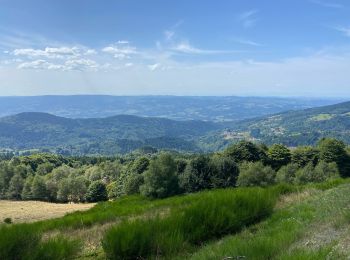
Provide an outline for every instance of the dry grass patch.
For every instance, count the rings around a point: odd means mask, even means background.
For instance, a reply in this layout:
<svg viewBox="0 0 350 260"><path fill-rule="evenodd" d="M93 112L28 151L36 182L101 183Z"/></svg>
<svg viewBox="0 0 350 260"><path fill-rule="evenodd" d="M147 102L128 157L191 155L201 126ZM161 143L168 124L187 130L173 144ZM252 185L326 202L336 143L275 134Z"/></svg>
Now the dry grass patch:
<svg viewBox="0 0 350 260"><path fill-rule="evenodd" d="M319 193L321 192L315 189L309 189L299 192L291 193L281 196L276 205L275 208L278 209L284 208L292 205L300 203L304 201L314 195Z"/></svg>
<svg viewBox="0 0 350 260"><path fill-rule="evenodd" d="M82 211L87 210L94 206L94 203L86 204L60 204L43 202L35 201L14 201L0 200L0 223L6 218L11 218L14 223L34 222L36 221L54 218L61 217L68 213L76 211Z"/></svg>

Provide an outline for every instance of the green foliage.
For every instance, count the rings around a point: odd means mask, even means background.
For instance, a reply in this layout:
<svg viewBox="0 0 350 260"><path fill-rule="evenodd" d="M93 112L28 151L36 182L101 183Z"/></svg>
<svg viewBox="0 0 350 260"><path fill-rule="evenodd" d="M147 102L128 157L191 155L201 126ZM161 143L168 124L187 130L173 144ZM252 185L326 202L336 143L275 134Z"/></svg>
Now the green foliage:
<svg viewBox="0 0 350 260"><path fill-rule="evenodd" d="M96 182L92 182L88 188L88 189L85 196L86 201L91 202L95 202L104 201L108 200L108 196L105 184L104 184L100 181L94 181Z"/></svg>
<svg viewBox="0 0 350 260"><path fill-rule="evenodd" d="M36 175L33 180L31 190L31 198L35 200L47 200L48 198L48 191L47 191L45 182L43 177L39 175Z"/></svg>
<svg viewBox="0 0 350 260"><path fill-rule="evenodd" d="M109 259L130 259L167 256L177 253L214 238L219 238L226 234L239 231L243 226L251 224L271 214L276 199L271 192L257 188L253 189L237 190L225 190L203 193L201 200L194 202L188 206L181 209L173 210L170 215L164 218L156 218L123 223L112 228L107 232L103 240L103 247Z"/></svg>
<svg viewBox="0 0 350 260"><path fill-rule="evenodd" d="M251 142L245 141L240 141L239 143L235 144L232 145L225 150L225 154L237 162L241 162L245 161L250 162L255 162L264 159L265 155L265 152L256 145Z"/></svg>
<svg viewBox="0 0 350 260"><path fill-rule="evenodd" d="M269 148L267 153L268 159L269 162L272 167L273 168L277 170L281 168L281 167L290 163L291 159L291 153L289 149L285 146L281 144L274 144Z"/></svg>
<svg viewBox="0 0 350 260"><path fill-rule="evenodd" d="M66 178L60 181L58 188L57 197L58 200L62 202L81 202L85 200L85 195L87 190L88 182L83 176L78 176L80 177L74 177Z"/></svg>
<svg viewBox="0 0 350 260"><path fill-rule="evenodd" d="M318 150L313 147L309 146L300 146L302 147L298 147L292 151L292 163L296 164L300 167L305 167L308 163L312 162L315 166L317 164L319 156Z"/></svg>
<svg viewBox="0 0 350 260"><path fill-rule="evenodd" d="M72 259L76 256L79 251L81 247L81 242L77 240L69 239L59 236L57 237L51 238L47 240L40 243L26 259L31 260L53 260Z"/></svg>
<svg viewBox="0 0 350 260"><path fill-rule="evenodd" d="M150 160L146 157L142 157L144 156L137 158L134 162L132 168L132 172L136 173L137 174L141 174L147 170L150 163Z"/></svg>
<svg viewBox="0 0 350 260"><path fill-rule="evenodd" d="M148 197L157 198L162 198L177 194L179 190L178 179L176 175L176 165L174 160L169 153L168 155L164 153L159 155L159 157L154 160L150 162L149 168L144 174L144 184L140 188L141 194Z"/></svg>
<svg viewBox="0 0 350 260"><path fill-rule="evenodd" d="M24 181L20 173L16 173L11 179L9 184L8 193L8 198L11 199L20 200L21 198L21 194L23 189L24 183Z"/></svg>
<svg viewBox="0 0 350 260"><path fill-rule="evenodd" d="M275 179L277 183L284 183L293 184L295 181L296 173L299 169L299 166L296 164L292 163L285 166L282 166L278 171Z"/></svg>
<svg viewBox="0 0 350 260"><path fill-rule="evenodd" d="M211 158L210 163L212 166L213 173L211 175L210 181L211 185L209 185L213 188L221 188L234 187L236 184L237 178L239 174L239 169L236 163L230 158L229 157L220 155L216 155Z"/></svg>
<svg viewBox="0 0 350 260"><path fill-rule="evenodd" d="M350 157L347 153L345 149L346 148L345 144L341 141L335 139L329 138L324 138L319 142L318 147L320 155L320 159L323 160L328 163L333 162L337 163L340 173L343 177L350 176Z"/></svg>
<svg viewBox="0 0 350 260"><path fill-rule="evenodd" d="M237 180L237 185L240 186L267 186L272 184L275 182L275 178L276 172L269 166L264 166L262 162L244 162L240 167L240 173Z"/></svg>
<svg viewBox="0 0 350 260"><path fill-rule="evenodd" d="M140 194L140 188L144 183L144 178L142 174L133 173L129 175L125 183L124 187L124 191L126 195Z"/></svg>
<svg viewBox="0 0 350 260"><path fill-rule="evenodd" d="M312 163L308 163L306 166L300 169L296 172L295 182L298 184L305 184L309 182L312 182L315 178L315 174L314 167Z"/></svg>
<svg viewBox="0 0 350 260"><path fill-rule="evenodd" d="M12 224L12 219L8 217L6 218L2 221L6 224Z"/></svg>
<svg viewBox="0 0 350 260"><path fill-rule="evenodd" d="M196 192L205 189L211 188L211 183L210 181L213 170L212 166L210 163L210 159L208 156L200 155L189 162L186 167L184 173L180 177L180 185L183 190L187 192Z"/></svg>
<svg viewBox="0 0 350 260"><path fill-rule="evenodd" d="M20 225L0 226L0 259L12 260L23 259L30 256L30 254L34 247L35 249L39 242L40 241L41 235L35 226L23 224Z"/></svg>

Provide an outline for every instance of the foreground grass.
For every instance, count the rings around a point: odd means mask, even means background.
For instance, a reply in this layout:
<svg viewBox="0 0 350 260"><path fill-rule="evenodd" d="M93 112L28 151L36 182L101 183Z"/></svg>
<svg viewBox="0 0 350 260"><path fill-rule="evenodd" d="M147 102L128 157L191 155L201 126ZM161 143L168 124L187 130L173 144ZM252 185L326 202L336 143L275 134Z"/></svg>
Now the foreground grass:
<svg viewBox="0 0 350 260"><path fill-rule="evenodd" d="M322 192L320 192L301 203L276 211L270 218L263 222L247 229L237 235L226 237L218 242L210 243L205 246L196 253L192 255L189 259L222 259L227 258L231 259L242 258L259 260L272 259L344 259L349 255L349 247L344 251L338 250L338 245L342 240L334 233L325 228L331 224L331 228L336 231L337 228L349 228L349 221L343 219L349 211L348 207L350 203L350 184L345 184L338 187ZM309 243L315 239L308 239L308 236L313 236L325 229L324 240L317 241L312 248Z"/></svg>
<svg viewBox="0 0 350 260"><path fill-rule="evenodd" d="M273 188L268 189L256 188L244 188L240 189L229 189L206 192L201 194L201 200L192 203L186 207L179 209L174 209L165 217L158 217L150 219L142 219L134 221L127 221L110 229L106 234L103 240L103 247L109 259L131 259L167 256L185 252L211 239L219 238L226 234L236 232L244 227L256 222L272 213L278 194Z"/></svg>
<svg viewBox="0 0 350 260"><path fill-rule="evenodd" d="M285 211L286 203L278 206L278 210L265 222L253 228L249 226L272 213L270 201L274 207L275 200L282 194L293 192L298 193L309 190L329 190L347 181L337 180L321 184L302 186L277 186L266 189L258 189L270 194L265 204L252 194L249 195L262 205L269 206L265 208L253 203L249 204L249 200L240 199L242 204L226 203L233 199L222 195L223 201L215 201L213 194L234 193L242 189L233 189L204 192L158 200L150 200L137 196L126 197L117 201L101 203L86 211L72 213L60 218L25 224L0 225L0 259L69 259L77 257L81 259L106 259L100 241L108 229L117 230L119 226L124 228L127 236L132 237L139 231L145 236L138 238L146 241L156 233L158 240L163 240L164 247L163 251L146 253L152 257L156 255L182 259L192 253L198 251L193 257L197 259L216 259L227 256L244 253L244 245L249 252L247 240L252 237L258 240L251 246L263 250L270 250L264 243L278 244L271 247L276 253L288 247L304 233L303 224L312 223L313 209L308 209L308 205L297 209L289 208ZM209 244L200 250L204 244L222 237L239 231L245 229L238 236L228 237L221 241L222 245L227 245L227 249L217 248L217 244ZM329 252L328 248L324 247L318 251L309 252L301 248L294 252L300 256L313 254L319 256ZM299 211L301 224L291 221ZM284 230L291 230L292 234L285 237L279 233ZM350 218L343 214L341 223L350 223ZM151 229L145 231L145 226L149 221ZM104 240L105 248L108 252L108 242ZM244 214L249 215L249 218L243 218ZM327 201L328 205L332 205L332 201ZM254 259L270 259L268 258L250 258ZM207 251L214 250L212 255ZM231 239L238 242L230 243ZM140 228L134 223L140 223ZM172 234L171 240L167 234ZM135 229L131 233L128 229ZM177 234L174 230L181 230ZM112 258L112 254L106 253ZM191 237L187 238L190 233Z"/></svg>

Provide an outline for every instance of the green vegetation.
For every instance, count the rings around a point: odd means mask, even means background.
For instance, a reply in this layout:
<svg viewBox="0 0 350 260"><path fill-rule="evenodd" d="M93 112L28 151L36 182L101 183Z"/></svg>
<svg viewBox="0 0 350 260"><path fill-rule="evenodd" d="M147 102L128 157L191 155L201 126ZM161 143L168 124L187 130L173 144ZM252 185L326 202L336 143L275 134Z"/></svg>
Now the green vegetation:
<svg viewBox="0 0 350 260"><path fill-rule="evenodd" d="M350 102L346 102L329 106L312 108L304 110L290 111L277 114L273 116L266 116L261 118L251 119L239 122L236 122L230 126L230 136L235 136L239 133L246 132L250 132L250 137L265 143L270 144L282 143L282 144L293 147L303 145L316 145L319 139L326 137L336 138L350 144L350 129L349 131L350 118L348 114L350 110Z"/></svg>
<svg viewBox="0 0 350 260"><path fill-rule="evenodd" d="M250 259L258 260L269 259L346 259L350 253L347 246L344 251L337 251L337 244L345 242L350 230L348 223L343 221L344 209L350 200L347 194L350 192L350 185L347 184L330 190L326 192L317 192L307 200L301 202L291 206L277 210L270 218L257 225L248 228L239 234L233 236L229 236L218 242L210 243L193 255L190 259L222 259L229 256L234 258L240 256ZM345 233L340 232L341 229L346 229Z"/></svg>
<svg viewBox="0 0 350 260"><path fill-rule="evenodd" d="M291 149L279 144L268 146L245 141L234 144L221 152L210 154L186 154L165 152L146 154L133 154L117 157L67 157L45 154L5 158L0 161L0 196L5 199L22 200L33 199L56 202L99 202L96 206L84 212L76 212L60 218L36 222L29 224L0 224L0 259L14 259L14 252L18 251L18 259L62 259L76 257L106 257L111 259L158 258L185 258L192 255L196 256L204 245L234 234L238 237L239 243L222 250L232 250L234 256L239 253L251 255L253 259L269 259L282 249L298 239L295 237L304 232L296 223L289 224L288 218L292 218L295 213L286 211L290 206L283 205L284 196L302 196L304 191L313 196L348 182L340 177L346 177L350 158L345 144L335 139L321 139L316 147L303 147ZM292 259L296 256L303 258L318 257L330 254L327 246L318 251L310 252L301 248L291 249L284 257ZM259 238L260 231L256 231L252 244L243 241L241 236L257 228L263 231L264 223L270 228L277 224L277 229L270 229ZM299 208L304 225L313 221L312 214ZM348 223L347 214L343 214L339 226ZM264 258L256 258L260 253Z"/></svg>
<svg viewBox="0 0 350 260"><path fill-rule="evenodd" d="M103 240L103 247L108 258L113 259L128 259L145 258L151 256L156 257L182 253L187 250L203 243L211 239L218 238L226 234L237 232L245 226L249 225L267 216L272 212L276 197L272 194L271 190L264 190L257 188L252 189L223 190L210 192L201 194L201 200L195 202L184 208L173 210L165 218L157 217L152 219L129 221L116 226L108 231Z"/></svg>

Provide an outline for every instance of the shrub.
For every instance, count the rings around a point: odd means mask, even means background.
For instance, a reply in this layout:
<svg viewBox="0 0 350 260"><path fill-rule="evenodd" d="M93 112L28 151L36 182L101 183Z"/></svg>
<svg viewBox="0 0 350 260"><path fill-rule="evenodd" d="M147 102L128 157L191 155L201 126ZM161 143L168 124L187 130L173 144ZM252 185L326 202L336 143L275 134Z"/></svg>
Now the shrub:
<svg viewBox="0 0 350 260"><path fill-rule="evenodd" d="M267 152L269 162L272 167L277 170L281 168L281 167L290 163L291 159L291 153L289 149L285 146L281 144L274 144L269 148L268 153Z"/></svg>
<svg viewBox="0 0 350 260"><path fill-rule="evenodd" d="M310 162L304 167L300 169L296 172L296 176L295 180L296 184L304 184L310 182L312 182L314 178L314 167L312 163Z"/></svg>
<svg viewBox="0 0 350 260"><path fill-rule="evenodd" d="M318 152L318 150L313 147L309 146L300 146L302 147L297 147L296 149L292 151L292 158L291 160L293 164L297 164L300 167L304 167L309 163L313 163L313 165L316 165L319 159Z"/></svg>
<svg viewBox="0 0 350 260"><path fill-rule="evenodd" d="M240 186L266 186L270 185L274 183L275 176L276 174L274 170L269 166L264 166L262 162L258 162L254 163L250 162L246 162L241 165L240 169L240 173L237 180L237 185Z"/></svg>
<svg viewBox="0 0 350 260"><path fill-rule="evenodd" d="M140 186L143 185L144 181L144 179L143 175L134 173L133 173L129 175L125 183L124 187L124 191L126 195L129 195L136 194L140 193Z"/></svg>
<svg viewBox="0 0 350 260"><path fill-rule="evenodd" d="M289 183L291 184L295 182L295 177L296 173L299 169L298 165L293 163L285 166L282 166L278 172L277 171L276 177L275 179L277 183Z"/></svg>
<svg viewBox="0 0 350 260"><path fill-rule="evenodd" d="M210 189L212 184L211 181L211 176L214 170L212 164L210 164L210 159L208 156L200 155L189 162L186 167L184 173L180 177L180 185L183 190L187 192L196 192L205 189Z"/></svg>
<svg viewBox="0 0 350 260"><path fill-rule="evenodd" d="M3 222L6 224L12 224L12 219L8 217L6 218L5 218Z"/></svg>
<svg viewBox="0 0 350 260"><path fill-rule="evenodd" d="M331 163L327 163L324 161L320 161L316 166L314 170L315 170L315 179L312 181L317 182L321 182L325 181L329 179L333 179L338 178L340 177L337 165L335 162Z"/></svg>
<svg viewBox="0 0 350 260"><path fill-rule="evenodd" d="M240 141L239 143L231 145L231 146L226 149L225 154L231 158L238 163L246 161L249 162L255 162L261 160L263 160L266 156L265 151L258 146L251 142L247 141Z"/></svg>
<svg viewBox="0 0 350 260"><path fill-rule="evenodd" d="M100 181L96 181L92 183L89 186L85 197L86 201L91 202L95 202L104 201L108 200L108 196L105 184L104 184Z"/></svg>
<svg viewBox="0 0 350 260"><path fill-rule="evenodd" d="M173 195L177 193L179 189L178 182L178 178L175 173L176 173L176 165L173 159L170 154L166 154L164 153L150 163L149 168L144 175L144 184L140 188L141 194L147 197L158 198L162 198Z"/></svg>

